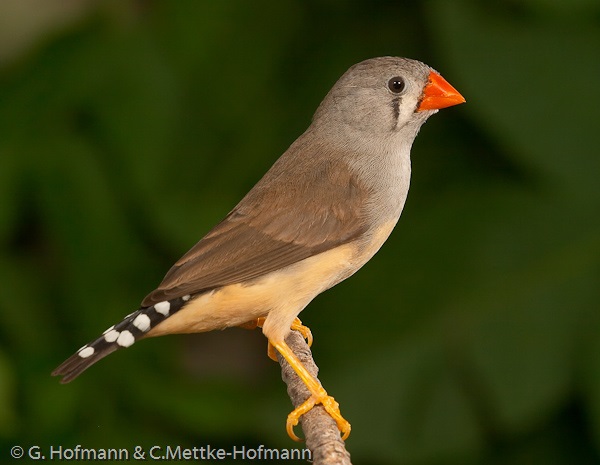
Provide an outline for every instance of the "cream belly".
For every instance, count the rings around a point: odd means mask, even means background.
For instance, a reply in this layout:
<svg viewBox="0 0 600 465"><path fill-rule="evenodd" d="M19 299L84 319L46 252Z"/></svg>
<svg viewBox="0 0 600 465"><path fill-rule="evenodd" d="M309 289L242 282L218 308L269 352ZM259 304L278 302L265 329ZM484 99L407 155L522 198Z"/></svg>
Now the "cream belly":
<svg viewBox="0 0 600 465"><path fill-rule="evenodd" d="M249 282L230 285L208 292L193 299L188 305L159 324L147 333L146 338L177 333L196 333L242 325L259 317L267 317L262 330L268 339L274 341L282 341L289 331L291 323L313 298L322 292L350 276L372 257L388 237L396 223L396 219L386 223L378 229L366 246L359 247L356 242L345 244Z"/></svg>

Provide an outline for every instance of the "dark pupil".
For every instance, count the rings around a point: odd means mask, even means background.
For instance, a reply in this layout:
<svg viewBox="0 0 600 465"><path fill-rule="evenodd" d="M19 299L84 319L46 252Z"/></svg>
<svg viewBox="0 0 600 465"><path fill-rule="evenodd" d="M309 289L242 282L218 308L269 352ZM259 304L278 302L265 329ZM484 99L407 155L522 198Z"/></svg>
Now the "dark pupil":
<svg viewBox="0 0 600 465"><path fill-rule="evenodd" d="M404 90L405 86L404 80L402 78L396 77L397 78L392 78L389 82L389 88L394 92L398 93Z"/></svg>

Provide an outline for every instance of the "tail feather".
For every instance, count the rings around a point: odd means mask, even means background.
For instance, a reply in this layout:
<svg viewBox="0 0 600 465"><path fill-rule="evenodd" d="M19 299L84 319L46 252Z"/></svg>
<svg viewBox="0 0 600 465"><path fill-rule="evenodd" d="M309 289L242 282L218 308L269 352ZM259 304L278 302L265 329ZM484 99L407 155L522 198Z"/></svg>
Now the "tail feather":
<svg viewBox="0 0 600 465"><path fill-rule="evenodd" d="M146 333L177 311L184 307L191 297L187 295L172 300L161 302L149 307L143 307L126 317L119 323L109 328L97 339L85 345L65 361L52 372L52 376L62 376L61 383L67 383L73 380L88 368L106 356L119 349L128 347L146 335Z"/></svg>

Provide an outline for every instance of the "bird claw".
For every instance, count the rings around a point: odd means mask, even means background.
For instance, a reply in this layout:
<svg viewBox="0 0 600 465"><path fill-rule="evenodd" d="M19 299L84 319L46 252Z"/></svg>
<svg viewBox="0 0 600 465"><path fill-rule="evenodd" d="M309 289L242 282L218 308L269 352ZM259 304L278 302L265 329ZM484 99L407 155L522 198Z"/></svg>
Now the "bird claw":
<svg viewBox="0 0 600 465"><path fill-rule="evenodd" d="M300 332L300 333L306 341L309 347L311 347L313 343L313 337L310 328L302 324L301 320L296 317L291 326L291 329Z"/></svg>
<svg viewBox="0 0 600 465"><path fill-rule="evenodd" d="M312 409L316 404L321 404L329 415L333 418L336 423L338 428L342 434L342 439L345 440L349 437L351 430L351 426L349 422L343 418L340 411L338 402L333 397L328 395L325 390L316 394L312 394L308 399L288 415L286 423L286 429L289 437L293 440L298 442L302 440L294 433L294 427L298 425L300 417Z"/></svg>
<svg viewBox="0 0 600 465"><path fill-rule="evenodd" d="M313 338L311 330L307 326L303 325L300 319L296 317L292 323L289 329L298 331L303 337L306 341L309 347L311 347L313 343ZM254 329L258 327L262 328L265 322L266 318L264 317L260 317L255 320L250 321L239 326L245 329ZM277 352L271 343L269 341L268 346L267 353L270 359L277 362Z"/></svg>

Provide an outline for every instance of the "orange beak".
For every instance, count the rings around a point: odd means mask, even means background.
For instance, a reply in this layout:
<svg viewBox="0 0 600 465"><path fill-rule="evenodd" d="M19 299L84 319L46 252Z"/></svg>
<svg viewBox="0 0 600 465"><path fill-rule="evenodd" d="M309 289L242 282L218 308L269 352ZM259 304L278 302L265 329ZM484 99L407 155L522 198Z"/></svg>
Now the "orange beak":
<svg viewBox="0 0 600 465"><path fill-rule="evenodd" d="M442 76L432 70L429 75L429 81L424 89L421 100L416 111L433 110L441 109L466 102L465 98L445 80Z"/></svg>

